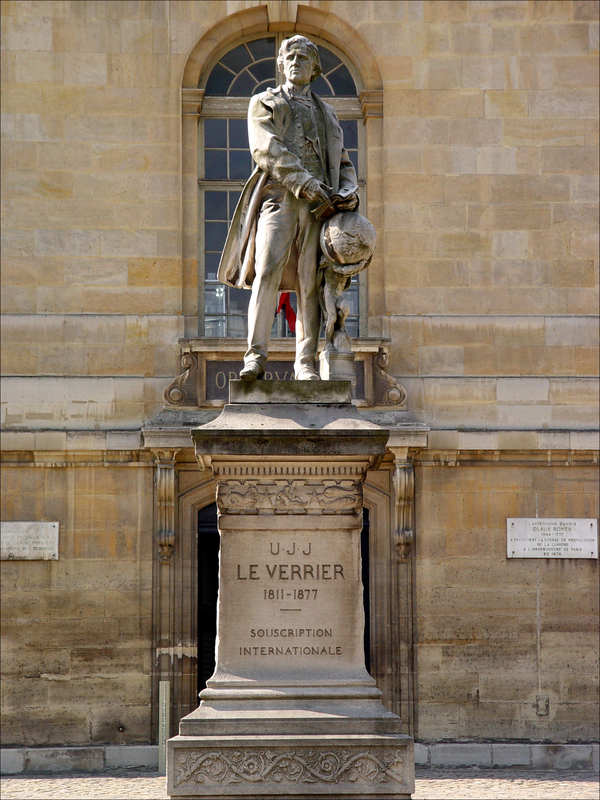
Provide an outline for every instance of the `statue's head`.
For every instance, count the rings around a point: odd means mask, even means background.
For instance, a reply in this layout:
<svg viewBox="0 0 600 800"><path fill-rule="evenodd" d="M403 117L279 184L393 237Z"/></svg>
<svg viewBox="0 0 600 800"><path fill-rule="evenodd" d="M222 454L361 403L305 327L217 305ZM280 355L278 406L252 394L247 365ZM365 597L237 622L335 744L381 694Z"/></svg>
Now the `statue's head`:
<svg viewBox="0 0 600 800"><path fill-rule="evenodd" d="M283 40L278 54L277 63L278 70L282 73L286 74L286 78L289 78L286 72L286 55L292 51L297 50L308 56L312 63L312 72L308 82L314 81L322 72L318 48L315 44L305 37L300 35L296 35L287 39Z"/></svg>

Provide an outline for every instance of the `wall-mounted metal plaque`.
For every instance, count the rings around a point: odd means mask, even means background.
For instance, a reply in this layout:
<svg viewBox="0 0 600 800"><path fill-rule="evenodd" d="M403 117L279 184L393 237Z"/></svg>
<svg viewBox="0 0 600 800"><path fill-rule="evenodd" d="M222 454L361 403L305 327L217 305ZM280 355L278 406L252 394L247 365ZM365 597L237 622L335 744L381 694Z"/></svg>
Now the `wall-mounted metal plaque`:
<svg viewBox="0 0 600 800"><path fill-rule="evenodd" d="M598 558L597 519L520 518L507 518L507 558Z"/></svg>
<svg viewBox="0 0 600 800"><path fill-rule="evenodd" d="M0 533L1 552L0 560L58 560L59 528L59 522L20 521L14 522L2 521Z"/></svg>

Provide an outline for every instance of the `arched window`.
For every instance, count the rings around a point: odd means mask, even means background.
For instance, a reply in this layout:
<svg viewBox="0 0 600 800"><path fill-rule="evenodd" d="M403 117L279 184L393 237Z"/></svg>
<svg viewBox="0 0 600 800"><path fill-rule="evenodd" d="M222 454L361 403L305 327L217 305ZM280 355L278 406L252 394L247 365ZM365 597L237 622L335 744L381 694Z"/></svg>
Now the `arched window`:
<svg viewBox="0 0 600 800"><path fill-rule="evenodd" d="M249 97L281 82L282 78L277 72L276 57L281 42L287 35L280 34L241 42L220 56L203 77L199 88L205 88L198 138L199 192L199 335L207 337L247 337L247 311L250 294L247 290L228 287L217 281L217 271L228 228L242 189L254 166L249 152L246 117ZM330 45L325 46L317 41L323 72L310 87L335 109L344 133L344 143L357 171L362 203L364 191L364 131L356 81L341 54ZM351 335L357 336L365 330L361 321L360 296L366 292L359 279L355 277L346 295L350 305L350 313L346 324ZM283 310L275 317L272 335L276 337L292 336ZM295 307L295 298L292 292L291 302Z"/></svg>

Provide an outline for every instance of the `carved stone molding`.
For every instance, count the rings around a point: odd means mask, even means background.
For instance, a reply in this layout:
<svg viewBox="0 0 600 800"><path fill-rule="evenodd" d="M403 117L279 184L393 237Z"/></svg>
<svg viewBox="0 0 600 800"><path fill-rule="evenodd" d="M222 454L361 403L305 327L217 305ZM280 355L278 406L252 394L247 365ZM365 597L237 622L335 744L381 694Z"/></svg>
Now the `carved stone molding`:
<svg viewBox="0 0 600 800"><path fill-rule="evenodd" d="M163 562L170 562L173 553L175 541L175 459L179 449L152 449L156 462L156 495L158 520L157 533L157 543L159 559Z"/></svg>
<svg viewBox="0 0 600 800"><path fill-rule="evenodd" d="M205 92L204 89L192 88L182 88L182 113L185 115L192 115L199 116L202 110Z"/></svg>
<svg viewBox="0 0 600 800"><path fill-rule="evenodd" d="M329 514L355 514L362 506L362 484L349 481L341 481L312 485L305 481L281 480L270 483L261 483L254 481L236 481L231 480L218 482L217 503L220 512L230 514Z"/></svg>
<svg viewBox="0 0 600 800"><path fill-rule="evenodd" d="M414 537L412 521L412 514L414 498L414 467L412 461L407 461L396 460L393 482L395 497L395 517L394 545L399 560L405 560L409 558Z"/></svg>
<svg viewBox="0 0 600 800"><path fill-rule="evenodd" d="M184 369L183 373L176 377L163 393L163 399L166 405L171 406L193 406L197 405L197 382L198 360L196 353L184 353L181 358L181 364Z"/></svg>
<svg viewBox="0 0 600 800"><path fill-rule="evenodd" d="M405 389L391 376L385 370L389 360L387 353L383 348L379 348L379 352L376 355L373 360L374 394L376 403L384 405L401 407L405 406L407 395Z"/></svg>
<svg viewBox="0 0 600 800"><path fill-rule="evenodd" d="M403 756L404 751L397 748L341 748L333 746L312 746L308 747L265 747L208 748L180 751L176 757L177 770L174 779L174 785L178 787L185 783L195 787L199 785L226 786L233 783L255 784L280 786L301 784L360 785L405 784L405 762Z"/></svg>
<svg viewBox="0 0 600 800"><path fill-rule="evenodd" d="M279 476L290 476L298 478L325 478L345 480L364 478L365 466L361 463L349 463L342 465L332 465L325 463L305 463L283 462L273 461L258 465L254 464L249 466L244 463L224 463L214 462L213 467L216 476L224 479L229 478L275 478Z"/></svg>
<svg viewBox="0 0 600 800"><path fill-rule="evenodd" d="M365 118L370 117L383 117L383 90L363 90L359 96L359 100L362 112Z"/></svg>

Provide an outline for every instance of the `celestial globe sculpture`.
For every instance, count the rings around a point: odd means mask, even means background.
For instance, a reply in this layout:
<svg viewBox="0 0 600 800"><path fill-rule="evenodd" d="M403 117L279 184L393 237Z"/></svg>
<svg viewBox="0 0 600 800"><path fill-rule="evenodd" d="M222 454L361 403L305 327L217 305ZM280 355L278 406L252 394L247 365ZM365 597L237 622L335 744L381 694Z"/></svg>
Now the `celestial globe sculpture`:
<svg viewBox="0 0 600 800"><path fill-rule="evenodd" d="M355 212L341 212L333 215L324 222L320 235L320 242L323 255L320 262L319 287L319 294L324 324L326 352L351 353L351 338L345 327L345 321L349 311L349 306L342 294L350 284L352 276L357 274L369 265L375 248L376 232L372 224L363 216Z"/></svg>
<svg viewBox="0 0 600 800"><path fill-rule="evenodd" d="M376 240L376 231L372 224L361 214L354 212L341 212L335 214L325 221L321 231L320 238L321 247L324 254L330 261L338 265L356 265L356 273L364 268L374 252ZM355 274L355 272L345 271L345 274Z"/></svg>

